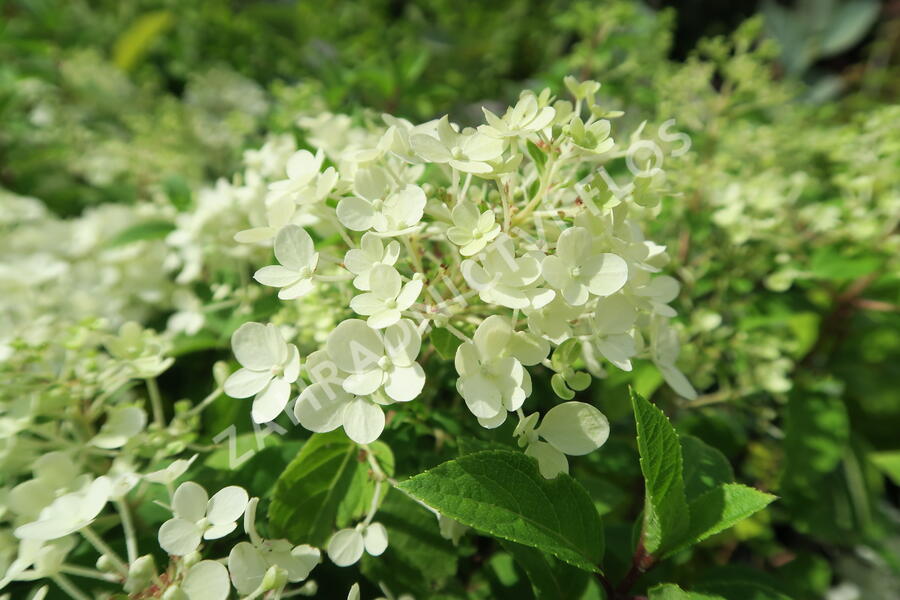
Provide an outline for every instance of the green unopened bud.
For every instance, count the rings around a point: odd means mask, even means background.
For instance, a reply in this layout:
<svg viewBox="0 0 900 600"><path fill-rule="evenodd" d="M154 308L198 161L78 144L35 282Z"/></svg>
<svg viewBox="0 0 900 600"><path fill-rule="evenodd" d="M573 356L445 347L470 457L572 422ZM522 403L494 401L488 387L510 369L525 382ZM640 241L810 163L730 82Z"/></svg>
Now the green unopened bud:
<svg viewBox="0 0 900 600"><path fill-rule="evenodd" d="M275 590L284 587L287 583L287 572L283 568L273 565L267 571L262 581L262 585L265 590Z"/></svg>
<svg viewBox="0 0 900 600"><path fill-rule="evenodd" d="M300 595L309 597L317 595L318 590L318 586L316 580L308 580L298 591Z"/></svg>
<svg viewBox="0 0 900 600"><path fill-rule="evenodd" d="M224 381L230 376L230 369L226 361L217 361L213 366L213 375L218 387L224 387Z"/></svg>
<svg viewBox="0 0 900 600"><path fill-rule="evenodd" d="M112 572L115 570L115 566L109 558L109 557L105 555L101 555L96 562L96 568L101 571L106 572Z"/></svg>
<svg viewBox="0 0 900 600"><path fill-rule="evenodd" d="M156 575L156 568L155 561L152 555L148 554L138 558L130 565L127 578L124 586L124 590L129 593L135 593L143 590L148 587L152 580Z"/></svg>

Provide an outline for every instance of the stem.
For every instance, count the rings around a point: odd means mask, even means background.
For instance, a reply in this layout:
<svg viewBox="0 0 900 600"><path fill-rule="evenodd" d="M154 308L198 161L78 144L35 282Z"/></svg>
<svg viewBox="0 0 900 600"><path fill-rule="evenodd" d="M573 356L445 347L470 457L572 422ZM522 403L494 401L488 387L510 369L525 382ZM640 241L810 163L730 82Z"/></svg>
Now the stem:
<svg viewBox="0 0 900 600"><path fill-rule="evenodd" d="M85 538L99 553L107 557L113 564L115 568L119 571L121 575L127 577L128 572L128 568L124 561L119 557L117 553L100 538L89 526L85 526L79 531Z"/></svg>
<svg viewBox="0 0 900 600"><path fill-rule="evenodd" d="M118 511L120 515L122 525L125 537L127 555L129 564L134 562L138 557L138 550L136 534L133 520L128 506L126 501L123 499L115 502Z"/></svg>
<svg viewBox="0 0 900 600"><path fill-rule="evenodd" d="M119 582L120 578L112 574L99 571L99 570L87 568L75 565L63 564L60 568L61 572L86 578L90 578L110 582Z"/></svg>
<svg viewBox="0 0 900 600"><path fill-rule="evenodd" d="M161 428L165 428L165 421L162 400L158 386L155 378L148 378L145 380L150 400L155 423Z"/></svg>
<svg viewBox="0 0 900 600"><path fill-rule="evenodd" d="M655 561L654 557L646 552L643 540L642 535L635 550L629 570L617 587L615 591L619 596L626 596L640 576L652 567Z"/></svg>
<svg viewBox="0 0 900 600"><path fill-rule="evenodd" d="M82 593L63 573L59 572L50 576L50 579L68 595L75 600L91 600L87 595Z"/></svg>
<svg viewBox="0 0 900 600"><path fill-rule="evenodd" d="M204 398L202 401L185 413L185 417L191 417L200 413L221 395L223 390L217 386L216 389Z"/></svg>

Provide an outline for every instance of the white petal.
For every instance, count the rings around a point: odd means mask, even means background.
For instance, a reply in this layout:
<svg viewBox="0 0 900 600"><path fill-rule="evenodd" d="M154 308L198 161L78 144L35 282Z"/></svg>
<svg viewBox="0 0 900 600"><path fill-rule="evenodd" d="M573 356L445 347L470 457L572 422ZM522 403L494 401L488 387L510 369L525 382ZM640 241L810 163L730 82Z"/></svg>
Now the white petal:
<svg viewBox="0 0 900 600"><path fill-rule="evenodd" d="M222 523L208 527L203 533L203 538L208 540L219 539L227 535L236 529L238 523L234 522L230 522L228 523Z"/></svg>
<svg viewBox="0 0 900 600"><path fill-rule="evenodd" d="M288 177L292 180L302 180L311 178L312 175L318 171L319 163L317 159L312 153L307 150L299 150L289 158L286 167Z"/></svg>
<svg viewBox="0 0 900 600"><path fill-rule="evenodd" d="M280 230L274 242L274 252L277 259L280 263L289 269L296 271L306 267L311 267L315 251L313 240L306 230L296 225L287 225Z"/></svg>
<svg viewBox="0 0 900 600"><path fill-rule="evenodd" d="M338 368L349 373L355 373L368 372L377 366L378 362L384 355L384 346L381 339L377 333L363 321L358 319L348 319L339 324L329 335L325 346L329 356Z"/></svg>
<svg viewBox="0 0 900 600"><path fill-rule="evenodd" d="M261 583L269 566L261 554L254 546L247 542L240 542L232 548L228 558L228 568L230 572L231 580L240 595L250 595Z"/></svg>
<svg viewBox="0 0 900 600"><path fill-rule="evenodd" d="M557 241L556 254L565 265L569 267L581 266L581 260L584 255L589 252L592 244L590 232L586 229L582 227L574 227L564 230Z"/></svg>
<svg viewBox="0 0 900 600"><path fill-rule="evenodd" d="M508 412L504 410L500 410L496 416L489 418L477 418L477 420L481 426L487 429L494 429L498 427L504 423L507 418Z"/></svg>
<svg viewBox="0 0 900 600"><path fill-rule="evenodd" d="M365 550L369 554L373 556L380 556L386 549L388 545L388 534L386 528L380 523L374 522L365 528L363 534Z"/></svg>
<svg viewBox="0 0 900 600"><path fill-rule="evenodd" d="M369 200L382 199L386 194L390 186L390 183L385 172L381 167L375 166L372 167L359 169L354 176L354 191L362 197Z"/></svg>
<svg viewBox="0 0 900 600"><path fill-rule="evenodd" d="M297 582L306 579L315 566L321 562L321 552L316 548L305 544L294 547L291 551L286 560L282 560L282 555L272 556L272 562L285 569L288 573L288 580L292 582Z"/></svg>
<svg viewBox="0 0 900 600"><path fill-rule="evenodd" d="M584 267L592 271L596 270L595 274L591 277L589 287L593 294L601 296L609 296L622 288L628 280L628 266L624 259L614 254L604 253L589 260L590 266Z"/></svg>
<svg viewBox="0 0 900 600"><path fill-rule="evenodd" d="M349 403L344 410L343 417L343 424L345 432L349 438L359 444L368 444L377 440L384 428L385 422L385 416L381 407L364 398L356 398Z"/></svg>
<svg viewBox="0 0 900 600"><path fill-rule="evenodd" d="M278 297L283 300L291 300L302 297L312 292L315 286L312 279L305 277L279 291Z"/></svg>
<svg viewBox="0 0 900 600"><path fill-rule="evenodd" d="M109 449L119 448L125 445L128 440L143 430L147 422L147 416L145 411L139 407L133 406L125 406L112 409L106 422L99 433L91 439L91 444L100 448Z"/></svg>
<svg viewBox="0 0 900 600"><path fill-rule="evenodd" d="M540 472L544 478L551 479L562 473L568 473L568 462L564 454L549 444L540 441L529 444L524 454L537 459Z"/></svg>
<svg viewBox="0 0 900 600"><path fill-rule="evenodd" d="M191 567L181 585L181 590L187 595L190 600L226 600L230 592L229 576L226 568L218 562L210 560L203 560Z"/></svg>
<svg viewBox="0 0 900 600"><path fill-rule="evenodd" d="M262 285L273 287L283 287L288 286L296 282L300 279L300 275L297 271L286 268L280 265L269 265L261 268L254 273L253 278Z"/></svg>
<svg viewBox="0 0 900 600"><path fill-rule="evenodd" d="M500 357L505 351L510 341L512 334L512 328L504 316L496 315L492 315L483 321L477 329L473 337L473 341L478 350L480 356L482 360L490 359Z"/></svg>
<svg viewBox="0 0 900 600"><path fill-rule="evenodd" d="M264 389L273 376L270 370L258 371L245 368L241 368L227 378L224 384L224 390L227 395L233 398L246 398L254 395Z"/></svg>
<svg viewBox="0 0 900 600"><path fill-rule="evenodd" d="M346 227L354 231L365 231L369 229L373 226L375 214L374 209L370 203L364 199L355 197L348 197L341 200L338 205L336 211L339 221Z"/></svg>
<svg viewBox="0 0 900 600"><path fill-rule="evenodd" d="M344 529L335 533L330 540L327 547L327 553L332 562L338 566L343 567L352 565L359 561L363 554L365 545L362 534L354 529Z"/></svg>
<svg viewBox="0 0 900 600"><path fill-rule="evenodd" d="M204 488L195 482L189 481L181 484L176 490L173 496L172 506L175 516L192 522L196 522L205 517L208 501L208 495Z"/></svg>
<svg viewBox="0 0 900 600"><path fill-rule="evenodd" d="M361 396L366 396L371 394L381 387L385 375L383 371L377 366L369 371L351 374L345 379L342 386L345 391L351 394Z"/></svg>
<svg viewBox="0 0 900 600"><path fill-rule="evenodd" d="M378 297L384 299L396 299L401 290L401 279L399 273L391 266L379 264L373 267L370 276L370 281L372 288L372 292Z"/></svg>
<svg viewBox="0 0 900 600"><path fill-rule="evenodd" d="M405 310L414 304L421 292L424 284L422 280L416 279L405 284L397 297L396 302L398 310Z"/></svg>
<svg viewBox="0 0 900 600"><path fill-rule="evenodd" d="M158 535L158 541L161 548L171 555L180 556L184 556L192 552L197 549L201 541L201 533L195 522L189 521L185 519L175 518L167 521L160 527Z"/></svg>
<svg viewBox="0 0 900 600"><path fill-rule="evenodd" d="M414 363L409 367L395 367L393 371L387 374L384 390L387 395L392 399L398 402L405 402L410 401L417 397L421 392L424 386L426 379L423 369L418 363Z"/></svg>
<svg viewBox="0 0 900 600"><path fill-rule="evenodd" d="M676 366L663 364L658 366L659 369L668 385L677 393L688 400L693 400L697 398L697 393L687 378Z"/></svg>
<svg viewBox="0 0 900 600"><path fill-rule="evenodd" d="M351 396L335 385L319 383L315 383L303 390L294 406L294 415L303 427L313 432L322 433L334 430L342 424L344 407L351 400Z"/></svg>
<svg viewBox="0 0 900 600"><path fill-rule="evenodd" d="M385 309L372 314L367 320L367 324L374 329L381 329L397 323L401 318L401 312L397 309Z"/></svg>
<svg viewBox="0 0 900 600"><path fill-rule="evenodd" d="M266 326L260 323L248 322L236 330L232 336L232 348L236 358L242 366L255 370L265 370L276 364L276 356L273 352L268 340L269 334Z"/></svg>
<svg viewBox="0 0 900 600"><path fill-rule="evenodd" d="M256 423L266 423L275 419L284 409L290 397L290 384L282 378L274 378L254 399L251 412L252 419Z"/></svg>
<svg viewBox="0 0 900 600"><path fill-rule="evenodd" d="M457 383L459 390L471 412L478 418L491 418L496 417L498 412L503 410L500 393L493 381L479 373L472 375L467 375L459 378Z"/></svg>
<svg viewBox="0 0 900 600"><path fill-rule="evenodd" d="M400 321L384 330L383 339L385 352L395 365L408 366L414 362L421 349L421 336L417 328L410 319L401 319Z"/></svg>
<svg viewBox="0 0 900 600"><path fill-rule="evenodd" d="M449 150L438 140L431 136L423 134L414 134L409 137L411 148L416 154L428 162L443 163L447 162L451 156Z"/></svg>
<svg viewBox="0 0 900 600"><path fill-rule="evenodd" d="M550 409L537 429L537 433L558 450L566 454L575 456L587 454L603 445L609 437L609 424L607 418L596 408L588 404L580 402L566 402Z"/></svg>
<svg viewBox="0 0 900 600"><path fill-rule="evenodd" d="M621 334L631 329L637 318L637 310L629 299L621 295L614 295L599 299L596 306L593 322L594 330L600 335Z"/></svg>
<svg viewBox="0 0 900 600"><path fill-rule="evenodd" d="M212 496L209 501L207 511L207 517L212 524L216 525L236 521L244 512L247 506L249 499L247 492L242 487L236 486L227 486Z"/></svg>

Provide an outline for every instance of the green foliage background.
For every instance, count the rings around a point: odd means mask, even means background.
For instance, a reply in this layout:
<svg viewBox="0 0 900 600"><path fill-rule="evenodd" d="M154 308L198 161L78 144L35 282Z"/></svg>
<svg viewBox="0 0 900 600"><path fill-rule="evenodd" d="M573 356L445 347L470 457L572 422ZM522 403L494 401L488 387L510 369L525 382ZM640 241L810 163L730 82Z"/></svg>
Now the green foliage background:
<svg viewBox="0 0 900 600"><path fill-rule="evenodd" d="M100 203L133 203L158 195L188 203L200 185L235 171L243 149L258 146L266 131L296 131L292 118L300 109L343 111L363 120L383 111L419 121L448 112L461 123L479 118L481 105L505 105L524 87L560 90L565 74L600 80L604 101L653 134L669 118L690 138L690 152L665 157L668 195L651 227L652 239L677 241L672 269L685 286L677 302L685 337L683 367L702 395L692 404L675 398L652 369L616 374L576 396L601 408L614 424L610 442L572 469L603 520L606 574L615 581L627 573L644 494L628 385L663 409L681 435L668 441L685 455L682 499L673 505L656 499L647 479L648 508L661 531L648 552L675 552L635 581L632 591L654 598L821 598L836 582L854 581L867 599L900 597L900 168L900 125L897 3L835 2L762 3L762 16L734 28L728 23L708 23L704 31L727 30L727 35L686 40L677 36L703 17L627 0L463 3L446 0L285 2L16 0L0 3L0 187L41 200L63 217ZM361 576L423 598L601 598L601 584L567 564L535 550L518 534L465 538L458 549L439 536L433 518L395 490L383 504L392 545L383 559L362 561ZM509 440L508 431L486 432L456 417L463 409L449 386L433 389L386 431L397 473L418 473L463 453L499 451L491 440ZM293 428L233 472L217 453L208 457L196 480L245 485L279 515L286 494L302 494L312 506L324 483L295 464L274 484L296 453L342 453L341 439L304 445L304 434ZM679 550L679 521L690 502L734 479L778 496L768 508L687 550ZM208 324L206 348L186 348L175 370L161 380L168 398L203 396L189 384L192 372L205 377L214 359L226 356L231 323ZM222 400L203 424L203 441L235 422L247 447L255 447L244 406ZM358 574L324 565L316 576L325 598L345 590ZM533 395L544 409L556 403L547 372ZM273 518L272 526L315 529L317 523L292 520ZM347 523L358 507L341 505L330 519ZM692 47L676 60L671 49Z"/></svg>

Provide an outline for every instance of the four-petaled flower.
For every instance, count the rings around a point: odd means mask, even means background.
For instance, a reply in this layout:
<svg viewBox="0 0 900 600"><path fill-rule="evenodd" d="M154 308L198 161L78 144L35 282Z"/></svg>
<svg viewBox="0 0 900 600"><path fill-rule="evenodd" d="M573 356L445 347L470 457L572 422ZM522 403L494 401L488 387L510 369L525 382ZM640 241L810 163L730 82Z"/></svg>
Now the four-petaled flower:
<svg viewBox="0 0 900 600"><path fill-rule="evenodd" d="M536 412L521 420L513 433L519 440L519 444L526 447L525 454L537 459L541 473L546 478L552 478L559 474L568 472L568 463L566 455L577 456L588 454L603 445L609 437L609 424L607 418L596 408L588 404L580 402L566 402L550 409L544 416L539 426L535 427L539 416Z"/></svg>
<svg viewBox="0 0 900 600"><path fill-rule="evenodd" d="M589 231L581 227L573 227L566 230L559 236L555 255L545 256L541 266L541 272L544 278L550 285L561 293L566 302L574 306L584 305L591 295L608 296L622 288L628 279L628 265L621 257L610 253L594 253L592 249L592 239Z"/></svg>
<svg viewBox="0 0 900 600"><path fill-rule="evenodd" d="M300 360L299 353L295 345L286 343L275 325L270 324L266 325L250 322L241 326L232 336L232 347L236 358L243 367L228 377L224 384L224 392L234 398L245 398L255 395L251 413L254 422L263 423L271 421L284 409L290 396L290 385L298 379L300 372Z"/></svg>
<svg viewBox="0 0 900 600"><path fill-rule="evenodd" d="M423 215L426 199L424 191L416 185L407 184L396 190L391 184L385 171L378 167L361 168L355 175L354 190L357 195L341 199L336 209L337 218L346 227L354 231L366 231L373 229L380 233L399 231L418 224Z"/></svg>
<svg viewBox="0 0 900 600"><path fill-rule="evenodd" d="M318 263L319 255L316 251L312 238L304 229L296 225L286 225L276 236L274 244L274 255L281 265L272 265L263 267L254 273L254 279L264 285L281 288L277 296L283 300L296 299L309 293L313 288L313 277Z"/></svg>
<svg viewBox="0 0 900 600"><path fill-rule="evenodd" d="M244 512L249 500L247 492L239 486L229 486L222 489L210 498L205 489L196 483L189 481L180 485L173 495L172 502L173 518L165 522L159 529L158 540L161 548L171 555L184 556L196 550L203 539L209 540L222 538L236 528L236 522Z"/></svg>
<svg viewBox="0 0 900 600"><path fill-rule="evenodd" d="M490 209L480 214L475 204L468 202L460 202L453 209L451 213L454 225L448 229L447 234L449 240L460 247L460 255L465 256L472 256L483 250L485 246L499 235L501 229L499 224L495 224L495 215Z"/></svg>
<svg viewBox="0 0 900 600"><path fill-rule="evenodd" d="M415 279L403 284L400 275L394 267L382 263L373 267L370 271L369 282L372 291L362 293L351 299L350 306L357 314L370 317L366 321L373 329L379 329L392 325L400 320L402 311L406 310L414 304L423 287L423 282L419 279Z"/></svg>

